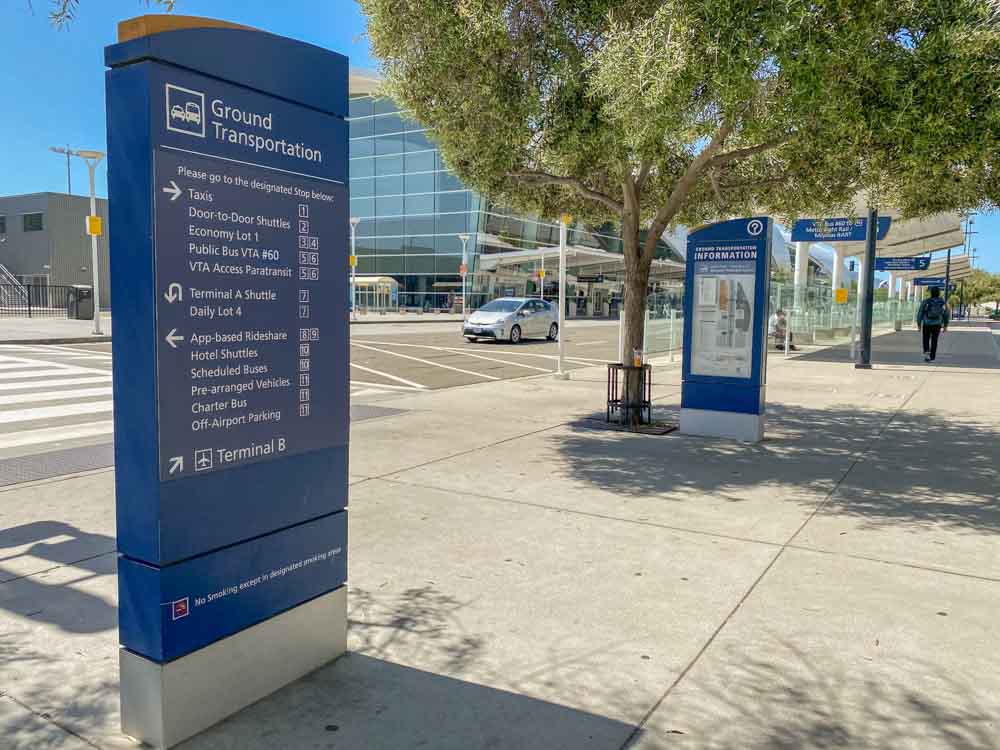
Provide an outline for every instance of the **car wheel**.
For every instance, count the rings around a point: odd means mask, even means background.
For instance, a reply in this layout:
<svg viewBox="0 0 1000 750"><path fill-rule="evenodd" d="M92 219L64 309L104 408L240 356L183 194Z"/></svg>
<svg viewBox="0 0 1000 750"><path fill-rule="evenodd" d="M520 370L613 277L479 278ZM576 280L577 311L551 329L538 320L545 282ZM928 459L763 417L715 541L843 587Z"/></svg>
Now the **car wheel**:
<svg viewBox="0 0 1000 750"><path fill-rule="evenodd" d="M558 324L554 322L550 325L547 337L548 340L553 341L557 339L558 333Z"/></svg>
<svg viewBox="0 0 1000 750"><path fill-rule="evenodd" d="M510 335L510 341L512 344L516 344L520 342L522 336L522 332L520 326L516 325L511 328Z"/></svg>

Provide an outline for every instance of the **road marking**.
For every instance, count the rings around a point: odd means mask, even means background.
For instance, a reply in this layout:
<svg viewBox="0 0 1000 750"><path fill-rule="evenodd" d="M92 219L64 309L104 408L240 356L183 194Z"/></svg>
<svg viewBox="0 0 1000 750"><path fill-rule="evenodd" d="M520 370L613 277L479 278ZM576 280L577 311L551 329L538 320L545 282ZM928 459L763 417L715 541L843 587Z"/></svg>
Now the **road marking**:
<svg viewBox="0 0 1000 750"><path fill-rule="evenodd" d="M112 386L83 389L58 391L44 391L4 396L0 396L0 405L22 404L38 402L112 395Z"/></svg>
<svg viewBox="0 0 1000 750"><path fill-rule="evenodd" d="M383 343L384 346L403 346L417 348L424 348L447 353L455 353L474 358L534 370L545 373L549 373L554 372L548 368L543 368L531 365L485 356L481 354L469 352L462 348L415 344L398 344L394 342Z"/></svg>
<svg viewBox="0 0 1000 750"><path fill-rule="evenodd" d="M576 342L572 342L577 346L588 346L600 344L612 343L608 340L598 340L600 341Z"/></svg>
<svg viewBox="0 0 1000 750"><path fill-rule="evenodd" d="M11 448L53 442L61 442L79 438L90 437L113 433L113 420L102 421L73 425L44 428L10 433L0 435L0 449Z"/></svg>
<svg viewBox="0 0 1000 750"><path fill-rule="evenodd" d="M391 374L376 370L351 362L350 366L366 372L399 382L417 389L423 390L428 387Z"/></svg>
<svg viewBox="0 0 1000 750"><path fill-rule="evenodd" d="M7 424L85 414L94 414L102 412L109 412L113 410L113 400L93 402L81 404L73 404L5 411L0 411L0 424Z"/></svg>
<svg viewBox="0 0 1000 750"><path fill-rule="evenodd" d="M0 370L4 370L23 369L32 367L33 366L22 362L0 362Z"/></svg>
<svg viewBox="0 0 1000 750"><path fill-rule="evenodd" d="M58 368L67 372L88 372L102 374L106 374L110 372L109 370L95 367L89 367L73 364L64 364L47 360L33 359L19 357L3 356L0 360L11 362L21 362L32 366L46 368Z"/></svg>
<svg viewBox="0 0 1000 750"><path fill-rule="evenodd" d="M502 356L513 356L542 358L552 360L558 360L558 355L540 354L526 352L504 351ZM568 361L589 366L595 364L606 364L611 360L603 359L597 359L577 357L568 355L564 358ZM383 346L391 346L406 347L425 348L429 345L414 344L395 342L386 342L379 340L367 340L361 340L367 343L377 343ZM464 352L463 349L448 347L440 347L446 351ZM362 345L357 340L353 340L352 345ZM552 372L550 369L545 372Z"/></svg>
<svg viewBox="0 0 1000 750"><path fill-rule="evenodd" d="M58 378L41 382L36 382L30 381L22 382L0 383L0 391L25 390L36 389L44 387L59 386L67 386L84 385L110 382L112 378L111 374L109 373L103 376L96 376L90 375L85 377L75 378Z"/></svg>
<svg viewBox="0 0 1000 750"><path fill-rule="evenodd" d="M390 384L374 383L352 379L350 381L351 386L357 386L404 391L416 391L423 390L425 387L409 386L405 386Z"/></svg>
<svg viewBox="0 0 1000 750"><path fill-rule="evenodd" d="M412 356L390 351L367 345L352 342L353 346L393 356L418 362L424 364L454 371L465 374L490 380L500 380L499 377L455 367Z"/></svg>
<svg viewBox="0 0 1000 750"><path fill-rule="evenodd" d="M71 367L67 367L60 368L42 369L23 371L8 371L0 372L0 380L12 380L24 378L31 379L37 379L52 376L89 374L93 372L87 369Z"/></svg>
<svg viewBox="0 0 1000 750"><path fill-rule="evenodd" d="M42 353L49 352L65 352L88 357L93 356L106 358L110 359L113 355L109 352L100 350L94 350L83 348L58 345L18 345L16 349L11 348L10 352L19 349ZM0 351L4 351L1 347Z"/></svg>

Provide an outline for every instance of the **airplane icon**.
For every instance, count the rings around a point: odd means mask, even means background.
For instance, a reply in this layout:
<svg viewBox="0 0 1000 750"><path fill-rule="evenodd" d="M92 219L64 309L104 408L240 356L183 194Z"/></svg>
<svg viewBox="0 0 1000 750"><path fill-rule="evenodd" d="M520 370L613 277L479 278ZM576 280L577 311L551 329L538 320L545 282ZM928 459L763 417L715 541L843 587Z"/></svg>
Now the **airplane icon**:
<svg viewBox="0 0 1000 750"><path fill-rule="evenodd" d="M212 449L202 449L195 451L195 471L203 471L213 468Z"/></svg>

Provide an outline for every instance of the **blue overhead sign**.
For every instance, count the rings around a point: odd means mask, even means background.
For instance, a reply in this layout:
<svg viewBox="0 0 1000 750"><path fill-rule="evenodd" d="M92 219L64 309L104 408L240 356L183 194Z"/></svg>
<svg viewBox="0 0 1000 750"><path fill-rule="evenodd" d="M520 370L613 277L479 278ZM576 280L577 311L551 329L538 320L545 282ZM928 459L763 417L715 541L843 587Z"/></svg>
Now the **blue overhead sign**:
<svg viewBox="0 0 1000 750"><path fill-rule="evenodd" d="M917 256L913 257L876 257L875 270L880 271L898 271L902 272L926 270L930 264L931 256Z"/></svg>
<svg viewBox="0 0 1000 750"><path fill-rule="evenodd" d="M915 277L912 282L914 286L936 286L943 287L947 282L946 276L934 276L930 277Z"/></svg>
<svg viewBox="0 0 1000 750"><path fill-rule="evenodd" d="M855 241L860 242L866 240L867 226L867 218L827 218L823 219L801 219L795 222L791 234L791 241L798 242L844 242ZM891 217L878 217L876 238L879 242L885 238L891 225Z"/></svg>
<svg viewBox="0 0 1000 750"><path fill-rule="evenodd" d="M347 58L264 32L227 28L174 30L118 44L106 49L108 119L112 286L118 322L114 345L117 523L121 601L119 613L122 645L157 663L177 658L344 585L346 578L346 522L349 416L347 298L348 175Z"/></svg>
<svg viewBox="0 0 1000 750"><path fill-rule="evenodd" d="M765 403L767 310L770 257L771 220L765 217L732 220L707 226L689 235L686 259L686 280L681 410L681 431L691 434L727 436L756 440L762 436L762 418Z"/></svg>

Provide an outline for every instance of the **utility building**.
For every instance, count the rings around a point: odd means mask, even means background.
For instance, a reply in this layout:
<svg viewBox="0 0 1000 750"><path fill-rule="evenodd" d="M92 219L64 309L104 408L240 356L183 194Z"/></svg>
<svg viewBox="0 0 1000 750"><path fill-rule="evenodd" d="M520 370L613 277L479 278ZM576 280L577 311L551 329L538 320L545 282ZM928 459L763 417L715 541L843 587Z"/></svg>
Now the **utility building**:
<svg viewBox="0 0 1000 750"><path fill-rule="evenodd" d="M85 231L85 218L90 212L89 197L49 192L0 197L0 285L8 289L12 286L57 286L81 284L93 285L91 238ZM102 219L104 235L98 238L100 305L106 309L110 307L110 288L109 284L107 199L97 198L97 213Z"/></svg>

